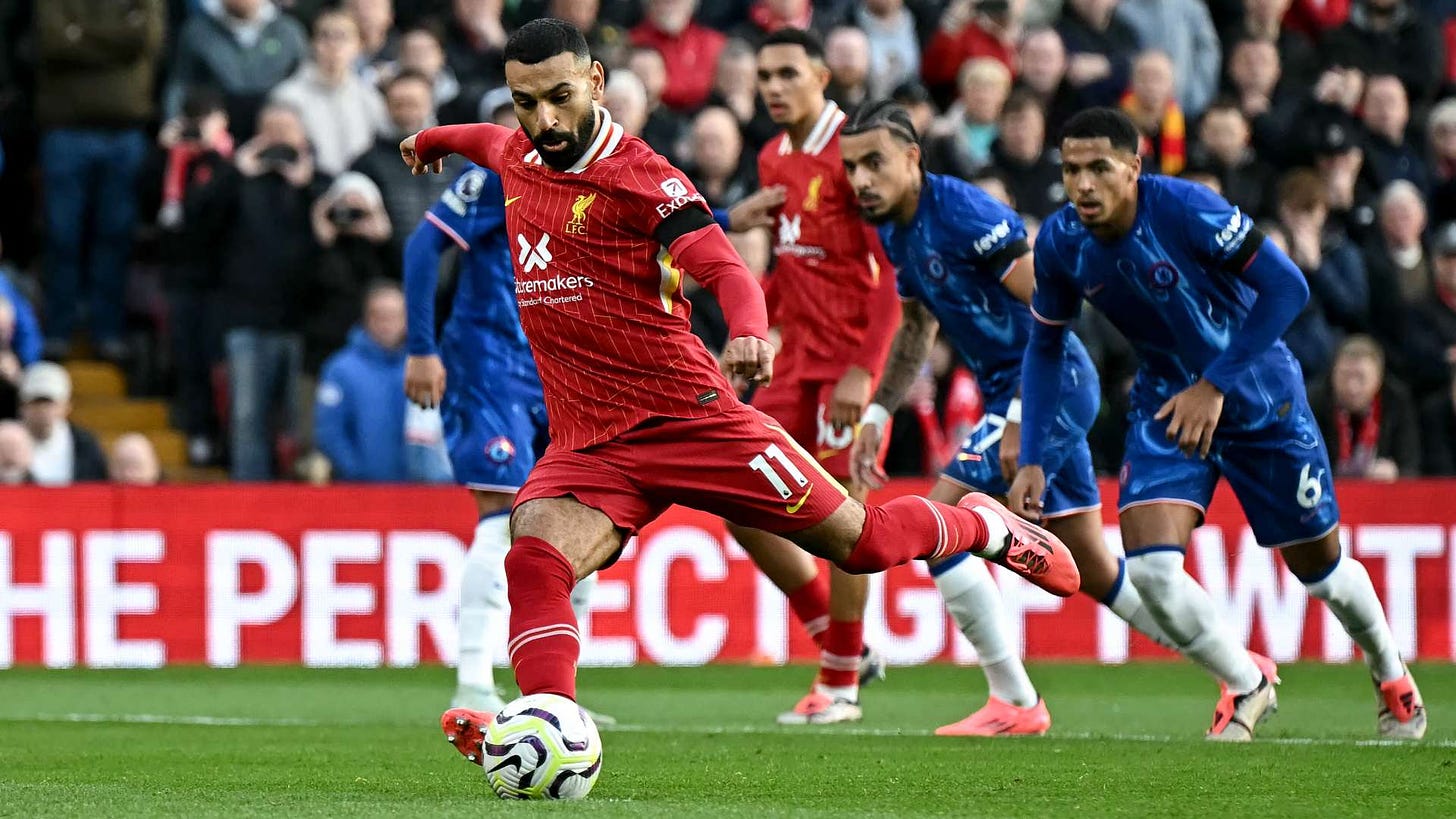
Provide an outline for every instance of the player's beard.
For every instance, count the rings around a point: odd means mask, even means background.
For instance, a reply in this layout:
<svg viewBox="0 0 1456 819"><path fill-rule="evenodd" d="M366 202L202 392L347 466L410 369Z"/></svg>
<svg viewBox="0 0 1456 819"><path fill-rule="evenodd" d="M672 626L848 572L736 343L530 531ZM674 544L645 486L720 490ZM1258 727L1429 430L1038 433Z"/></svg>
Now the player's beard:
<svg viewBox="0 0 1456 819"><path fill-rule="evenodd" d="M543 163L559 171L565 171L574 166L585 153L591 142L596 126L597 118L594 106L589 117L585 117L575 134L559 129L544 131L530 137ZM558 144L564 140L569 147L559 151L547 151L543 146L543 141L549 144Z"/></svg>

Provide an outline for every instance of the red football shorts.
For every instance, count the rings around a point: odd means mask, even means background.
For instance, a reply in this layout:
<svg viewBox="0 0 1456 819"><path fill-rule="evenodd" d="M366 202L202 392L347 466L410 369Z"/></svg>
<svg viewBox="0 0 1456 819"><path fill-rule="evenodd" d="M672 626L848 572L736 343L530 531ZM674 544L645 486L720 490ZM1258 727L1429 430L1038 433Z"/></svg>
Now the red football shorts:
<svg viewBox="0 0 1456 819"><path fill-rule="evenodd" d="M846 482L850 474L850 454L855 432L849 428L836 432L829 422L829 408L836 383L832 381L800 380L789 377L776 377L768 387L757 389L752 398L752 404L775 420L806 449L813 454L824 469L837 478ZM883 432L881 449L877 456L882 459L890 438L889 423Z"/></svg>
<svg viewBox="0 0 1456 819"><path fill-rule="evenodd" d="M848 493L789 434L761 412L747 405L738 405L720 414L700 419L658 419L635 428L610 441L577 451L561 450L549 445L516 497L516 506L535 499L569 496L606 514L619 528L635 533L674 503L701 510L742 525L777 533L798 531L822 522L843 503Z"/></svg>

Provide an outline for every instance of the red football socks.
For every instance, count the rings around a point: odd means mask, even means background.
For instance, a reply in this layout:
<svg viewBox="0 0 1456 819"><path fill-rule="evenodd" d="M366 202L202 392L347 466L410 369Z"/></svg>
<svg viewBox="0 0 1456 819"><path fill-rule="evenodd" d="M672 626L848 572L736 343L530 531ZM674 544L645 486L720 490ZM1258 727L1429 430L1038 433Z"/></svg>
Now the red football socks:
<svg viewBox="0 0 1456 819"><path fill-rule="evenodd" d="M858 686L859 667L863 646L863 621L831 620L824 636L821 654L821 665L818 682L826 686L839 687Z"/></svg>
<svg viewBox="0 0 1456 819"><path fill-rule="evenodd" d="M916 559L934 559L966 551L983 549L987 544L989 533L985 521L973 511L928 500L918 496L901 496L881 506L867 506L864 526L854 549L839 566L847 572L859 574L876 573Z"/></svg>
<svg viewBox="0 0 1456 819"><path fill-rule="evenodd" d="M812 579L799 588L786 595L790 608L816 644L822 646L825 630L830 626L829 609L829 581L827 572L819 571Z"/></svg>
<svg viewBox="0 0 1456 819"><path fill-rule="evenodd" d="M569 598L576 581L574 569L564 555L544 540L530 537L520 537L515 539L505 559L510 614L508 651L521 694L551 693L575 700L575 670L580 651L578 624Z"/></svg>

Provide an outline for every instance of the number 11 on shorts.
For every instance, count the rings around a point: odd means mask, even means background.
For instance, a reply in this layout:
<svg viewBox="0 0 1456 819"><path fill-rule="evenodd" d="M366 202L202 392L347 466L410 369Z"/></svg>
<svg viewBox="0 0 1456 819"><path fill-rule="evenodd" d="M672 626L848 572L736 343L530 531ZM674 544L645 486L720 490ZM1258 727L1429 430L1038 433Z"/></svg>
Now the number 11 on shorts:
<svg viewBox="0 0 1456 819"><path fill-rule="evenodd" d="M781 467L793 480L798 487L802 488L808 485L808 479L800 469L789 460L777 444L770 444L763 452L757 455L749 462L749 466L766 478L783 499L788 500L794 493L771 461Z"/></svg>

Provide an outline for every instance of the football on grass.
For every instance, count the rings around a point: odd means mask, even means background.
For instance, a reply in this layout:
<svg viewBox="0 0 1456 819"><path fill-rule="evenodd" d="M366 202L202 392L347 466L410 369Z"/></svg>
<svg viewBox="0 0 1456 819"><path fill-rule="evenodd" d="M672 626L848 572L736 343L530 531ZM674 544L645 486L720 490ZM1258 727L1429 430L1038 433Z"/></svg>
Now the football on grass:
<svg viewBox="0 0 1456 819"><path fill-rule="evenodd" d="M587 796L600 773L602 757L600 736L592 718L572 700L552 694L535 694L521 697L508 704L486 729L483 746L483 767L487 781L498 796L509 799L581 799Z"/></svg>

